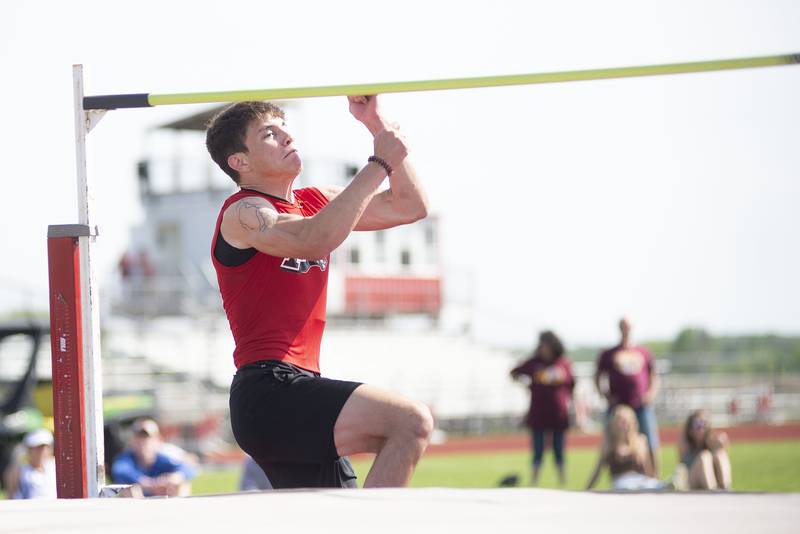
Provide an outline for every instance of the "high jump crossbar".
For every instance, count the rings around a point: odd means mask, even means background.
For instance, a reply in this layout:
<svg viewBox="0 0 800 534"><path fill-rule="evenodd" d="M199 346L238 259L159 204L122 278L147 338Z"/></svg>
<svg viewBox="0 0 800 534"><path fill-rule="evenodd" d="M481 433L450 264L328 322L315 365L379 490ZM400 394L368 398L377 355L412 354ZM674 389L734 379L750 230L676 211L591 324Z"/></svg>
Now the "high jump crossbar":
<svg viewBox="0 0 800 534"><path fill-rule="evenodd" d="M720 60L568 71L430 80L305 87L166 94L146 93L87 96L83 99L84 110L106 110L122 108L136 108L166 105L289 99L300 98L363 95L390 93L478 88L568 82L717 71L787 65L800 63L800 53Z"/></svg>
<svg viewBox="0 0 800 534"><path fill-rule="evenodd" d="M682 63L495 76L346 85L170 94L121 94L84 96L82 65L73 65L73 87L79 224L53 225L48 227L48 255L49 259L51 339L58 493L59 498L98 497L104 489L102 386L98 297L93 264L90 260L98 233L94 220L93 182L86 169L86 137L107 110L167 105L361 95L554 83L717 71L800 64L800 53L790 54Z"/></svg>

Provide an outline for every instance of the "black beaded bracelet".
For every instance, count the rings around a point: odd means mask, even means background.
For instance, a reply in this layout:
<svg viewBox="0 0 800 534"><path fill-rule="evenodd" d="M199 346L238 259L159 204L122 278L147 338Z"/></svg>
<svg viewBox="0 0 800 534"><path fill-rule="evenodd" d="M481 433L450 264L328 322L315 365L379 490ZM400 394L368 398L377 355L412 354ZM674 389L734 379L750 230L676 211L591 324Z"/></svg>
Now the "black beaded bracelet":
<svg viewBox="0 0 800 534"><path fill-rule="evenodd" d="M383 167L387 174L387 176L391 175L393 171L392 167L383 159L377 156L373 155L368 158L368 162L372 162L377 163Z"/></svg>

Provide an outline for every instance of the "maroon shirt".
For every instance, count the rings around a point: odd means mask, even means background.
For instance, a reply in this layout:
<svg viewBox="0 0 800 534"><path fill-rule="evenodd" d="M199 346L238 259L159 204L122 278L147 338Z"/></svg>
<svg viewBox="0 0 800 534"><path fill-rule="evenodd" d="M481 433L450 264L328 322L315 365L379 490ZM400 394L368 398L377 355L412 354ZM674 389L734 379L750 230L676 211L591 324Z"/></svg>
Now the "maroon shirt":
<svg viewBox="0 0 800 534"><path fill-rule="evenodd" d="M597 369L599 374L607 373L609 377L609 388L613 404L624 404L634 408L638 408L645 404L645 397L650 387L650 374L653 369L653 361L650 352L644 347L635 346L627 348L617 346L601 353L597 363Z"/></svg>
<svg viewBox="0 0 800 534"><path fill-rule="evenodd" d="M526 424L533 429L562 431L568 428L569 424L568 413L568 403L575 385L570 361L565 355L548 364L538 356L534 356L511 371L513 377L524 375L531 377L531 400L529 412L525 420Z"/></svg>

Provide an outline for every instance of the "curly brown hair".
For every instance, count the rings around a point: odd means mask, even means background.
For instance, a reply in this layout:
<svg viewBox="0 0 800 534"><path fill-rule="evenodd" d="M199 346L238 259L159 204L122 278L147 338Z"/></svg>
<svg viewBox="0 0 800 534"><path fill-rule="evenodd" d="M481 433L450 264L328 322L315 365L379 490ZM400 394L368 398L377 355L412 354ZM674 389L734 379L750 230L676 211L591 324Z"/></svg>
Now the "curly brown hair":
<svg viewBox="0 0 800 534"><path fill-rule="evenodd" d="M539 336L539 345L545 344L549 346L553 354L553 361L557 360L565 354L565 349L563 344L559 337L553 332L548 330L546 331L542 331Z"/></svg>
<svg viewBox="0 0 800 534"><path fill-rule="evenodd" d="M207 124L206 139L206 147L213 161L238 185L240 180L239 173L228 165L227 161L229 156L238 152L247 152L245 138L248 126L255 120L262 120L266 118L285 118L283 110L274 104L260 101L249 101L232 104L215 115Z"/></svg>

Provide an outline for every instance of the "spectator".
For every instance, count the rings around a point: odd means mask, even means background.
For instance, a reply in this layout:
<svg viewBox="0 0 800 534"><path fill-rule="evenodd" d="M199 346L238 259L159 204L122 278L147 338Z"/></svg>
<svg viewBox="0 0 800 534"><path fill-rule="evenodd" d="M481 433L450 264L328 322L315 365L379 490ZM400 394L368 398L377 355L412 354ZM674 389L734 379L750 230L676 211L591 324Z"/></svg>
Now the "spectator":
<svg viewBox="0 0 800 534"><path fill-rule="evenodd" d="M118 262L118 268L123 279L134 278L145 278L154 276L155 272L155 268L147 252L143 248L134 254L128 251L124 252Z"/></svg>
<svg viewBox="0 0 800 534"><path fill-rule="evenodd" d="M193 466L172 454L165 453L158 426L152 419L145 418L136 420L132 426L133 435L128 449L117 456L112 465L112 477L115 484L131 484L139 486L145 496L184 496L189 494L191 490L190 481L195 475Z"/></svg>
<svg viewBox="0 0 800 534"><path fill-rule="evenodd" d="M273 489L272 485L261 467L248 454L243 463L243 469L239 487L240 491L263 490Z"/></svg>
<svg viewBox="0 0 800 534"><path fill-rule="evenodd" d="M613 408L619 405L626 405L634 410L640 431L646 436L650 458L654 474L658 477L659 469L658 455L659 443L657 422L652 404L658 390L658 381L652 356L646 348L633 344L631 336L631 322L626 318L622 318L619 323L621 338L618 345L601 353L598 359L595 377L595 383L599 391L606 397L610 413ZM608 389L603 391L601 380L603 376L608 376Z"/></svg>
<svg viewBox="0 0 800 534"><path fill-rule="evenodd" d="M736 397L732 397L729 402L727 407L728 413L734 421L738 418L739 412L739 402Z"/></svg>
<svg viewBox="0 0 800 534"><path fill-rule="evenodd" d="M688 484L690 489L707 490L722 489L727 490L731 489L732 477L731 466L727 451L729 440L726 433L712 430L708 413L704 410L698 410L691 413L687 419L679 445L680 462L685 466L688 473Z"/></svg>
<svg viewBox="0 0 800 534"><path fill-rule="evenodd" d="M53 436L51 432L45 429L39 429L26 435L23 440L23 444L27 451L28 462L21 464L15 463L7 468L4 478L5 485L8 497L12 499L55 499L57 495L55 461L53 455Z"/></svg>
<svg viewBox="0 0 800 534"><path fill-rule="evenodd" d="M145 277L149 278L154 276L156 271L154 266L146 250L143 249L138 252L138 265L141 270L141 274Z"/></svg>
<svg viewBox="0 0 800 534"><path fill-rule="evenodd" d="M756 404L756 420L763 423L768 423L770 418L770 411L772 403L772 391L768 389L758 396Z"/></svg>
<svg viewBox="0 0 800 534"><path fill-rule="evenodd" d="M121 275L123 279L129 278L132 274L133 264L133 260L129 252L125 251L118 261L118 267Z"/></svg>
<svg viewBox="0 0 800 534"><path fill-rule="evenodd" d="M670 485L655 478L653 468L648 450L647 440L645 436L639 432L637 418L633 409L626 405L620 403L611 412L598 460L587 485L587 490L593 488L604 468L608 467L612 480L612 489L617 490L653 490L668 489Z"/></svg>
<svg viewBox="0 0 800 534"><path fill-rule="evenodd" d="M562 486L567 482L564 466L564 457L565 435L569 425L568 406L575 384L569 359L566 355L562 342L553 332L545 331L540 334L538 345L531 358L512 370L511 374L514 379L528 377L530 381L531 399L529 411L525 421L531 430L533 449L533 461L532 484L537 485L547 437L551 442L559 477L559 481Z"/></svg>

